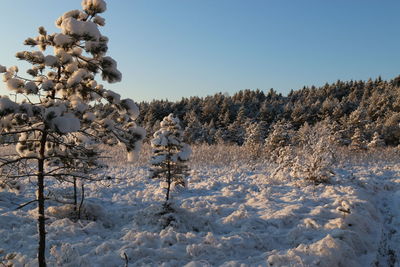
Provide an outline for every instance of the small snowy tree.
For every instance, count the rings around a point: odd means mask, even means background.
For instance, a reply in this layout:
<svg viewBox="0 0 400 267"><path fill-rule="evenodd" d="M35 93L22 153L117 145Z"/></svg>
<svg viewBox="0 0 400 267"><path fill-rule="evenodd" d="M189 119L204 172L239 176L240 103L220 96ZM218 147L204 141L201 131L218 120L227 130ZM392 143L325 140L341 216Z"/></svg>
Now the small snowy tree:
<svg viewBox="0 0 400 267"><path fill-rule="evenodd" d="M279 121L273 125L272 130L268 136L267 137L265 141L266 146L273 150L277 148L282 147L289 145L294 134L293 128L291 124L287 122L283 121Z"/></svg>
<svg viewBox="0 0 400 267"><path fill-rule="evenodd" d="M153 149L153 155L151 159L151 177L162 179L166 193L166 200L164 206L165 209L170 209L169 205L171 186L176 186L178 185L185 186L185 178L188 173L188 167L186 163L189 159L191 152L190 146L182 142L182 132L179 119L170 114L169 116L165 117L160 124L160 128L154 135L154 137L151 142Z"/></svg>
<svg viewBox="0 0 400 267"><path fill-rule="evenodd" d="M356 150L365 150L367 147L365 138L363 133L360 128L356 128L352 137L351 138L351 143L350 145L351 149Z"/></svg>
<svg viewBox="0 0 400 267"><path fill-rule="evenodd" d="M283 148L290 145L292 141L294 134L293 126L289 123L284 121L279 121L275 123L265 141L265 148L271 159L274 161L278 159Z"/></svg>
<svg viewBox="0 0 400 267"><path fill-rule="evenodd" d="M334 176L333 165L335 161L335 138L330 127L323 122L319 122L315 126L311 127L306 124L299 130L300 137L299 140L299 146L293 161L292 170L292 175L306 180L315 184L329 182L330 178Z"/></svg>
<svg viewBox="0 0 400 267"><path fill-rule="evenodd" d="M227 128L228 134L227 138L228 137L227 141L230 143L239 145L243 145L245 138L245 130L247 126L248 122L245 115L245 110L244 106L241 106L239 110L236 118Z"/></svg>
<svg viewBox="0 0 400 267"><path fill-rule="evenodd" d="M381 148L385 146L385 142L381 136L378 132L374 132L373 138L369 144L366 146L371 149L377 148Z"/></svg>
<svg viewBox="0 0 400 267"><path fill-rule="evenodd" d="M246 129L245 141L244 144L249 150L253 158L256 159L260 157L261 156L262 148L264 144L266 132L266 127L264 122L254 122L256 123L251 123Z"/></svg>
<svg viewBox="0 0 400 267"><path fill-rule="evenodd" d="M96 144L101 143L109 145L124 144L130 155L138 148L145 134L143 129L136 126L134 121L138 114L138 108L131 99L123 99L116 93L106 89L94 79L99 72L103 80L111 83L121 81L121 74L118 70L116 61L107 55L108 38L100 34L99 27L105 25L105 20L99 14L106 10L106 3L102 0L82 0L82 10L74 10L64 13L56 22L62 33L48 34L44 28L40 26L38 37L26 39L24 44L40 50L17 52L16 57L31 64L31 68L27 70L30 78L22 77L17 67L6 68L0 65L0 73L4 73L3 79L10 91L24 99L20 102L14 101L4 96L0 98L0 134L4 137L18 135L16 142L5 137L2 146L15 145L17 154L0 157L0 179L4 182L29 177L37 177L37 192L39 241L38 258L39 266L45 266L45 178L54 178L62 180L81 179L90 179L93 172L103 165L99 160L99 153Z"/></svg>
<svg viewBox="0 0 400 267"><path fill-rule="evenodd" d="M187 127L185 129L183 133L184 136L186 141L190 144L195 144L204 143L204 142L206 138L206 131L203 126L200 122L194 110L191 110L185 117L187 123Z"/></svg>
<svg viewBox="0 0 400 267"><path fill-rule="evenodd" d="M279 156L277 160L278 165L273 174L283 173L286 176L297 178L316 184L328 182L334 174L333 167L335 160L335 139L332 131L329 126L324 122L320 122L311 128L306 122L300 130L297 133L297 147L289 145L279 149Z"/></svg>

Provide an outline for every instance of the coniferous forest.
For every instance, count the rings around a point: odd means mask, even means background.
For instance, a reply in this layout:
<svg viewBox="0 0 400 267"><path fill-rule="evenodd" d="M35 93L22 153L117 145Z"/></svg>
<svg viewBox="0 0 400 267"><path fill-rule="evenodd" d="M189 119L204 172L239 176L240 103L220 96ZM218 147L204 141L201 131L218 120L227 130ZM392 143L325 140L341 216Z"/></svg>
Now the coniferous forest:
<svg viewBox="0 0 400 267"><path fill-rule="evenodd" d="M306 123L312 125L320 121L324 121L333 127L342 145L349 145L353 137L357 132L363 132L361 137L365 143L373 140L374 135L378 135L389 146L398 146L400 138L400 76L388 81L382 80L380 77L374 80L362 81L339 81L319 87L313 86L290 92L286 97L272 89L268 91L256 90L242 90L231 96L219 93L212 96L183 98L179 101L155 100L149 103L143 102L139 104L140 114L137 120L140 125L146 128L148 138L158 129L160 121L169 114L173 113L180 118L185 130L186 141L190 143L200 143L215 144L222 143L243 145L255 130L259 133L259 142L263 142L276 124L288 124L293 130L297 130Z"/></svg>

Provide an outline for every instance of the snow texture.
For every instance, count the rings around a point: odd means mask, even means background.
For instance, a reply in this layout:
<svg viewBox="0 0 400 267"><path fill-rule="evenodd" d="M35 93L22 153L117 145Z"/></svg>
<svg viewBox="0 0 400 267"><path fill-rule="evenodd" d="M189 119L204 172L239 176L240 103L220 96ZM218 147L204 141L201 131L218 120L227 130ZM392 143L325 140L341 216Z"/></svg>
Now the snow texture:
<svg viewBox="0 0 400 267"><path fill-rule="evenodd" d="M67 86L73 86L79 83L88 75L88 71L85 69L76 69L78 70L74 71L70 78L69 78L67 82Z"/></svg>
<svg viewBox="0 0 400 267"><path fill-rule="evenodd" d="M300 185L294 181L272 179L264 166L251 168L240 163L222 167L193 167L186 189L180 189L179 194L173 193L174 214L160 214L164 194L156 180L148 180L146 167L127 165L121 162L110 167L101 174L112 177L113 181L86 184L87 200L83 219L75 223L67 218L72 207L51 201L47 203L48 266L125 266L125 254L130 266L331 266L392 266L387 264L391 250L394 255L399 252L400 234L392 230L400 228L400 165L376 161L369 164L354 164L335 169L338 178L329 185ZM0 191L0 257L6 265L11 263L17 266L36 266L36 210L31 205L16 211L15 207L32 199L34 192L28 191L17 196L14 192ZM49 191L70 192L70 185L49 182ZM171 225L163 230L162 226L165 220L172 220ZM28 185L31 181L27 180L23 182Z"/></svg>
<svg viewBox="0 0 400 267"><path fill-rule="evenodd" d="M118 82L121 81L122 77L122 76L121 72L117 69L117 62L112 58L108 56L102 58L102 67L103 69L102 78L110 83Z"/></svg>
<svg viewBox="0 0 400 267"><path fill-rule="evenodd" d="M52 120L53 126L55 129L57 131L64 134L66 133L75 132L79 130L80 128L80 123L79 119L74 116L74 115L70 113L67 113L62 116L56 117L56 118Z"/></svg>
<svg viewBox="0 0 400 267"><path fill-rule="evenodd" d="M133 100L129 99L125 99L121 101L121 106L125 108L128 114L130 115L131 119L135 120L139 115L139 109L137 105L135 104Z"/></svg>
<svg viewBox="0 0 400 267"><path fill-rule="evenodd" d="M72 17L67 17L69 18L64 19L61 24L60 27L62 31L63 34L73 35L80 36L88 36L89 38L90 39L97 40L99 39L101 35L99 29L98 29L96 24L90 21L80 21Z"/></svg>
<svg viewBox="0 0 400 267"><path fill-rule="evenodd" d="M57 65L58 61L57 57L50 55L48 55L44 57L44 62L46 66L48 66L53 67Z"/></svg>
<svg viewBox="0 0 400 267"><path fill-rule="evenodd" d="M69 44L73 41L71 37L67 35L60 33L61 34L56 34L54 38L54 43L55 41L56 46L58 46L62 47Z"/></svg>
<svg viewBox="0 0 400 267"><path fill-rule="evenodd" d="M105 19L103 17L96 15L93 20L93 22L99 25L100 26L104 26L105 24Z"/></svg>
<svg viewBox="0 0 400 267"><path fill-rule="evenodd" d="M94 13L92 12L98 13L102 13L106 11L106 2L103 0L83 0L82 2L82 6L83 10L84 10L90 14Z"/></svg>

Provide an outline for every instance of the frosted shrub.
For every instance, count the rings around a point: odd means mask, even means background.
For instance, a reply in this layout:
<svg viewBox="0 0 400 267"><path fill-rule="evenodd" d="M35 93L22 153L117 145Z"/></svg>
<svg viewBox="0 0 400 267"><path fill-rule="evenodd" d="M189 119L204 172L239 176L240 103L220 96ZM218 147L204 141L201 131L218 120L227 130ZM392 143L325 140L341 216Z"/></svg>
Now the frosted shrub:
<svg viewBox="0 0 400 267"><path fill-rule="evenodd" d="M256 123L253 123L249 125L246 129L245 141L244 144L251 155L254 161L261 157L265 139L265 132L266 132L264 123L260 122Z"/></svg>
<svg viewBox="0 0 400 267"><path fill-rule="evenodd" d="M328 182L334 174L332 165L334 162L334 158L333 151L329 150L326 146L327 145L324 139L322 137L314 143L308 146L304 146L298 152L294 162L293 170L293 174L298 177L303 178L316 184Z"/></svg>
<svg viewBox="0 0 400 267"><path fill-rule="evenodd" d="M265 151L268 155L271 161L276 161L281 156L282 148L291 144L294 135L294 131L291 124L287 122L283 121L279 121L274 124L271 131L265 140Z"/></svg>
<svg viewBox="0 0 400 267"><path fill-rule="evenodd" d="M280 156L278 160L278 166L274 173L283 172L294 178L302 179L316 184L329 182L330 178L334 175L333 169L333 165L335 161L335 152L334 154L335 145L331 130L323 123L317 123L313 128L306 124L298 131L298 146L294 147L290 146L280 150Z"/></svg>
<svg viewBox="0 0 400 267"><path fill-rule="evenodd" d="M368 145L367 145L369 149L377 149L385 147L385 142L378 132L375 132L371 141Z"/></svg>
<svg viewBox="0 0 400 267"><path fill-rule="evenodd" d="M366 142L364 135L361 129L357 128L354 132L353 136L351 138L351 142L350 147L354 150L363 150L367 149L367 145Z"/></svg>
<svg viewBox="0 0 400 267"><path fill-rule="evenodd" d="M39 241L38 266L45 266L45 179L51 178L76 183L76 179L91 179L93 173L103 166L97 144L112 145L122 144L130 155L140 147L140 143L145 134L143 129L134 124L140 110L131 99L122 99L120 95L105 88L94 79L100 73L102 80L110 83L119 82L122 77L115 60L106 55L108 48L108 38L100 33L99 27L104 26L104 19L98 15L106 10L106 3L102 0L83 0L82 5L83 10L73 10L65 13L57 19L56 26L60 29L59 33L48 34L44 27L39 27L39 36L25 40L25 44L38 50L17 52L16 57L32 65L27 71L29 78L20 76L18 66L8 67L0 66L0 71L8 89L21 98L21 102L13 101L5 96L0 97L0 130L1 140L10 140L7 136L17 136L18 140L0 143L4 146L15 145L16 154L0 157L0 181L16 180L27 177L37 177L37 189Z"/></svg>

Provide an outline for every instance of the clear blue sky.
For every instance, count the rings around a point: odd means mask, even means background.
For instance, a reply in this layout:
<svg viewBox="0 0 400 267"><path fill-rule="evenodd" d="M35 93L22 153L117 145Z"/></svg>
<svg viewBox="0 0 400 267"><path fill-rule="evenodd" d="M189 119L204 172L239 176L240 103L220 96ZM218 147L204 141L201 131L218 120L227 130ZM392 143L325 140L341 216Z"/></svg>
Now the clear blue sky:
<svg viewBox="0 0 400 267"><path fill-rule="evenodd" d="M257 89L268 90L272 87L286 95L292 89L298 89L305 85L322 85L326 82L334 82L338 79L345 80L364 80L381 75L385 79L390 79L400 74L400 43L399 0L200 0L108 0L108 9L104 16L107 20L102 32L110 38L109 55L115 58L123 75L122 83L107 86L126 97L130 97L137 101L156 99L178 100L182 97L210 95L219 92L233 93L241 89ZM26 49L22 44L24 39L35 35L37 27L43 25L51 32L55 31L54 22L57 17L68 10L80 8L80 0L56 0L20 1L3 0L0 7L1 29L0 64L8 66L19 64L14 55L17 51ZM0 94L8 93L1 84Z"/></svg>

